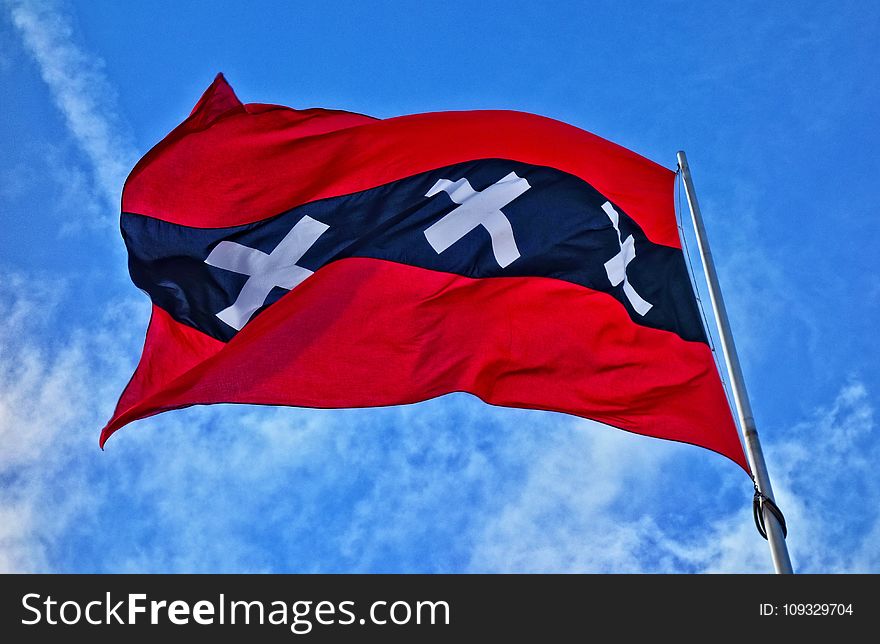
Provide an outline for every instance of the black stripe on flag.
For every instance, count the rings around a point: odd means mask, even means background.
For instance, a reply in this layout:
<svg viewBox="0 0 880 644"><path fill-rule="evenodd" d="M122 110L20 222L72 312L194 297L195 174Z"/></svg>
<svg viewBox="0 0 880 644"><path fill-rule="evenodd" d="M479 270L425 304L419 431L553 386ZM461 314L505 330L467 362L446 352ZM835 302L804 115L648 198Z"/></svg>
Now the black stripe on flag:
<svg viewBox="0 0 880 644"><path fill-rule="evenodd" d="M687 341L707 341L681 250L651 242L629 215L583 180L555 169L505 160L493 159L473 161L434 170L361 192L312 202L255 223L225 228L192 228L132 213L122 214L122 231L129 253L129 266L134 283L177 320L225 342L239 330L216 314L236 304L250 275L229 269L224 262L251 249L270 257L281 243L296 245L288 236L301 221L306 240L294 264L309 273L335 260L352 257L375 258L473 278L538 277L558 279L612 295L623 305L635 323L675 333ZM288 292L286 287L270 284L254 316ZM223 241L228 243L214 255L214 265L205 262ZM502 218L484 215L497 206ZM504 230L509 224L513 247ZM437 227L429 229L445 217L445 225ZM231 252L223 261L221 250Z"/></svg>

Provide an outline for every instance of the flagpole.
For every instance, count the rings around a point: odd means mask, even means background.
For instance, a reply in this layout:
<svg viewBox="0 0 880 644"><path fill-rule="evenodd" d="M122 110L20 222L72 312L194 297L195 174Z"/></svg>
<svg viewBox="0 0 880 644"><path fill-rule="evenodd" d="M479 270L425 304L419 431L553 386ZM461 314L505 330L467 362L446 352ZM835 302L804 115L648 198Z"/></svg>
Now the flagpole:
<svg viewBox="0 0 880 644"><path fill-rule="evenodd" d="M706 232L686 156L684 151L678 151L677 158L694 227L699 250L707 281L712 306L720 336L720 340L733 394L734 402L741 429L750 466L755 478L756 490L775 503L771 484L756 427L729 321ZM762 504L763 520L775 570L779 574L792 574L793 571L782 526L776 515L766 505Z"/></svg>

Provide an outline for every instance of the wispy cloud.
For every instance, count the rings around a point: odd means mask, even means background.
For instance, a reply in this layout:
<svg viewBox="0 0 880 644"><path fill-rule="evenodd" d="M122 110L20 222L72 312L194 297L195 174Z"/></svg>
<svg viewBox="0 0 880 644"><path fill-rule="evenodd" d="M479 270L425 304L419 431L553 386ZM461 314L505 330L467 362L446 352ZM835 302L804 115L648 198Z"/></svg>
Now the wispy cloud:
<svg viewBox="0 0 880 644"><path fill-rule="evenodd" d="M865 384L857 378L851 378L839 391L834 400L815 410L812 417L789 428L771 453L770 465L774 470L780 483L777 495L790 514L794 530L801 531L794 552L795 559L804 569L820 572L880 571L880 480L875 473L880 457L880 444L877 434L875 405Z"/></svg>
<svg viewBox="0 0 880 644"><path fill-rule="evenodd" d="M83 457L84 430L93 430L115 394L111 391L131 364L132 331L115 327L111 335L109 322L122 317L130 319L145 318L144 304L131 302L109 308L101 318L107 330L95 332L79 329L52 339L48 330L57 325L64 281L44 276L10 273L0 285L0 413L0 506L3 516L0 532L0 569L8 571L52 570L57 564L51 557L52 548L71 526L71 521L86 518L96 496L88 484L90 459Z"/></svg>
<svg viewBox="0 0 880 644"><path fill-rule="evenodd" d="M673 459L678 450L656 443L646 444L640 439L610 430L597 432L577 431L578 422L572 422L568 440L538 448L522 488L507 499L501 511L487 519L485 529L475 545L469 566L472 571L510 572L639 572L647 565L640 553L648 553L652 546L649 535L657 530L651 513L639 499L648 492L648 486L657 484L661 466Z"/></svg>
<svg viewBox="0 0 880 644"><path fill-rule="evenodd" d="M106 206L108 223L117 215L122 184L137 156L118 111L115 93L105 74L103 61L87 52L77 41L69 18L57 3L49 1L8 0L6 4L13 24L17 29L25 46L33 57L56 105L62 113L69 131L91 164L95 188Z"/></svg>
<svg viewBox="0 0 880 644"><path fill-rule="evenodd" d="M671 487L663 472L680 469L685 456L643 444L644 453L627 450L614 435L581 438L580 458L573 458L570 444L542 452L519 496L510 499L507 508L488 521L486 531L474 551L471 565L474 570L540 572L552 571L567 572L768 572L771 566L766 545L756 534L748 503L726 510L719 493L716 506L697 500L701 492ZM876 432L875 407L864 384L855 379L844 384L832 402L816 409L811 417L786 429L782 438L767 444L778 500L786 512L791 534L789 544L797 571L823 573L878 571L880 563L880 482L873 471L880 455ZM745 496L737 471L722 483ZM665 489L666 498L658 498L650 493L650 487ZM694 517L684 509L695 502L700 508Z"/></svg>

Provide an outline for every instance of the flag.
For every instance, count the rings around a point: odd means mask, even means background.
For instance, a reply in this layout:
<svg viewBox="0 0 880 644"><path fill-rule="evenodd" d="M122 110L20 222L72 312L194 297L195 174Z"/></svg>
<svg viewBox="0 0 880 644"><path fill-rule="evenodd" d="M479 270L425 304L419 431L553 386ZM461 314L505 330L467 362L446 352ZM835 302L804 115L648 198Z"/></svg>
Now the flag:
<svg viewBox="0 0 880 644"><path fill-rule="evenodd" d="M408 404L453 392L468 392L491 404L569 413L641 434L699 445L723 454L748 469L695 300L678 236L673 197L675 173L604 139L552 119L510 111L472 111L419 114L381 120L349 112L241 103L220 74L186 120L144 156L129 175L123 190L121 224L133 282L152 299L152 314L140 363L101 435L101 443L126 423L171 409L222 402L333 408Z"/></svg>

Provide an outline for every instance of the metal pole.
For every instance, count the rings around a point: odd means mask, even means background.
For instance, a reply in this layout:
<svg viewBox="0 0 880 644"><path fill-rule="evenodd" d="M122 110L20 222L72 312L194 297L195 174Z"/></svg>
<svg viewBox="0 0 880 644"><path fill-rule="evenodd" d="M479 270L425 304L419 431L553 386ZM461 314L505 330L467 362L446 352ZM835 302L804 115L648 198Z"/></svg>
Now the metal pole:
<svg viewBox="0 0 880 644"><path fill-rule="evenodd" d="M739 360L733 338L711 251L685 153L679 150L677 157L692 218L699 250L707 281L712 307L718 327L722 349L733 392L734 401L744 439L747 456L759 491L775 502L768 472L759 439ZM781 526L776 517L768 510L764 508L764 521L775 570L780 574L792 574L793 570Z"/></svg>

